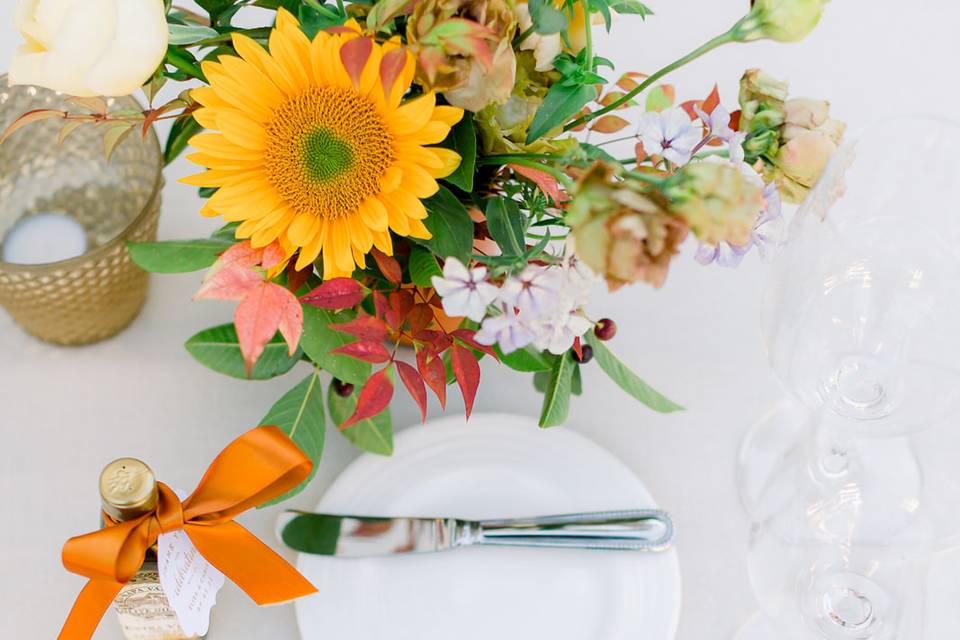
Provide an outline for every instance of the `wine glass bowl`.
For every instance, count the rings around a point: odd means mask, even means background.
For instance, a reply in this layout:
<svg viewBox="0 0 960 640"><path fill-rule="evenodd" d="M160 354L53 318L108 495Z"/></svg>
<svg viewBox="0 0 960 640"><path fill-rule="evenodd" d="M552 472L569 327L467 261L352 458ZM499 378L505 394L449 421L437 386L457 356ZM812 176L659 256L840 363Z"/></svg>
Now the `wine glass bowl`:
<svg viewBox="0 0 960 640"><path fill-rule="evenodd" d="M791 225L787 244L776 259L765 297L763 329L771 363L787 390L811 408L826 406L847 421L842 425L863 435L905 434L936 424L960 406L960 312L960 239L958 226L960 185L960 162L954 152L960 145L960 126L940 120L913 118L891 120L876 126L840 149ZM895 150L912 147L923 161L908 163Z"/></svg>

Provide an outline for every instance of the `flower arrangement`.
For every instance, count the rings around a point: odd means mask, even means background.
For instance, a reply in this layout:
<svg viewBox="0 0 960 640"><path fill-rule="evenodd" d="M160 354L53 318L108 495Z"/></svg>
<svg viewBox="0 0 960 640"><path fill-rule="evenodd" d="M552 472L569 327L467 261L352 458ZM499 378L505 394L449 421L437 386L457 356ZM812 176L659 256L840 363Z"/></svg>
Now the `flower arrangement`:
<svg viewBox="0 0 960 640"><path fill-rule="evenodd" d="M389 405L398 378L426 419L428 391L444 406L449 385L457 385L470 415L478 389L481 357L530 375L543 396L541 426L561 424L580 385L580 368L592 359L625 391L654 410L666 412L682 408L640 380L606 345L618 330L612 319L592 320L584 310L593 284L603 279L612 290L638 281L661 287L680 246L691 234L699 243L696 260L734 267L753 246L762 251L778 240L781 200L799 202L817 179L844 132L824 101L789 98L787 85L754 68L743 75L737 109L723 106L716 88L705 99L680 102L663 76L722 45L765 38L789 43L804 38L819 21L825 0L757 0L733 27L653 74L619 73L594 48L592 25L612 29L616 14L653 15L639 0L336 0L197 0L203 15L156 0L101 0L118 12L116 22L102 25L79 0L58 3L56 11L41 11L36 1L22 0L15 20L26 41L10 69L11 82L43 85L72 94L76 110L25 113L3 136L38 119L63 119L63 137L80 125L102 127L108 152L126 136L164 119L173 121L165 152L169 163L189 146L200 172L183 180L208 200L199 213L225 222L210 238L130 245L132 258L145 270L168 273L208 269L195 298L237 301L233 322L201 332L185 345L196 360L225 375L257 379L276 377L306 360L314 369L272 407L262 423L278 424L316 461L322 452L326 411L356 446L385 455L392 451ZM109 113L100 95L129 93L142 85L150 106L137 113ZM273 11L272 25L255 28L234 27L234 15L251 5ZM154 106L159 88L170 81L194 83L175 99ZM603 147L628 138L636 148L629 158L615 158ZM332 375L327 395L321 391L320 371Z"/></svg>

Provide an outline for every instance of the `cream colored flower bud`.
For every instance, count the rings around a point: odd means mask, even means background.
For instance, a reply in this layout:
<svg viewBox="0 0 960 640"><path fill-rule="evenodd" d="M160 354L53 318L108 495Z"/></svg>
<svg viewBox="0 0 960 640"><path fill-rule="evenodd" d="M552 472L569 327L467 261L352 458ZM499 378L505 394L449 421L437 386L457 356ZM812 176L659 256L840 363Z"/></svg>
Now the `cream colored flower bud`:
<svg viewBox="0 0 960 640"><path fill-rule="evenodd" d="M824 6L830 0L753 0L751 12L745 20L739 34L741 40L754 40L764 38L782 42L794 42L802 40L816 27L822 15Z"/></svg>
<svg viewBox="0 0 960 640"><path fill-rule="evenodd" d="M168 41L168 34L163 0L20 0L14 17L15 25L26 41L16 52L10 66L9 75L11 84L33 84L76 96L117 96L132 93L149 79L164 58Z"/></svg>
<svg viewBox="0 0 960 640"><path fill-rule="evenodd" d="M828 133L818 130L805 130L781 147L777 156L776 163L768 173L768 177L775 180L785 201L792 203L800 203L819 178L838 146Z"/></svg>

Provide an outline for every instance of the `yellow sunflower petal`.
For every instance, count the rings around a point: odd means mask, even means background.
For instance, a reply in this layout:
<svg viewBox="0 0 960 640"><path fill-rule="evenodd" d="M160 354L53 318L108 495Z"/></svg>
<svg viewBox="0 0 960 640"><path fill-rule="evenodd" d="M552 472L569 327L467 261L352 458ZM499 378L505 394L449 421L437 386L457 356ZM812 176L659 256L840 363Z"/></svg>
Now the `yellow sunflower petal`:
<svg viewBox="0 0 960 640"><path fill-rule="evenodd" d="M287 236L291 242L297 246L304 246L313 240L314 234L316 230L317 216L307 213L302 213L297 215L287 231Z"/></svg>
<svg viewBox="0 0 960 640"><path fill-rule="evenodd" d="M423 168L415 164L403 162L396 165L402 170L403 174L399 191L411 193L418 198L427 198L437 193L439 186L434 178Z"/></svg>
<svg viewBox="0 0 960 640"><path fill-rule="evenodd" d="M456 124L463 118L464 110L456 107L445 105L438 105L434 110L431 119L442 122L452 127L452 126Z"/></svg>
<svg viewBox="0 0 960 640"><path fill-rule="evenodd" d="M451 127L443 122L437 121L431 121L424 127L415 134L416 139L422 144L426 145L439 143L443 141L449 133Z"/></svg>
<svg viewBox="0 0 960 640"><path fill-rule="evenodd" d="M266 146L266 133L263 127L239 111L231 109L224 109L218 112L216 119L218 126L227 140L243 147L257 151L263 151Z"/></svg>
<svg viewBox="0 0 960 640"><path fill-rule="evenodd" d="M393 255L392 240L389 231L381 232L375 232L372 233L375 247L386 255Z"/></svg>
<svg viewBox="0 0 960 640"><path fill-rule="evenodd" d="M246 90L243 85L226 70L222 64L206 61L201 64L202 69L215 93L219 98L244 112L248 117L260 123L268 122L273 117L273 108L277 105L267 97Z"/></svg>
<svg viewBox="0 0 960 640"><path fill-rule="evenodd" d="M353 259L357 266L362 269L366 268L365 252L359 249L353 245L352 250Z"/></svg>
<svg viewBox="0 0 960 640"><path fill-rule="evenodd" d="M431 176L437 179L446 177L450 175L460 166L462 159L458 153L449 149L438 147L433 147L428 150L435 155L441 163L441 167L437 168L429 167L426 169Z"/></svg>
<svg viewBox="0 0 960 640"><path fill-rule="evenodd" d="M386 208L380 200L375 197L370 197L363 201L359 207L358 211L363 223L369 227L374 231L386 231L388 228L388 217Z"/></svg>
<svg viewBox="0 0 960 640"><path fill-rule="evenodd" d="M248 36L236 32L231 34L234 47L243 59L260 70L265 75L273 81L281 91L288 95L294 94L297 90L296 84L286 72L262 46Z"/></svg>
<svg viewBox="0 0 960 640"><path fill-rule="evenodd" d="M429 239L433 236L425 226L421 220L411 219L409 222L409 236L414 238L423 239Z"/></svg>
<svg viewBox="0 0 960 640"><path fill-rule="evenodd" d="M220 61L225 71L234 77L250 92L257 94L261 100L269 102L271 109L270 113L272 116L272 109L284 99L284 95L273 81L255 66L238 57L232 56L221 56Z"/></svg>
<svg viewBox="0 0 960 640"><path fill-rule="evenodd" d="M397 136L408 136L417 132L427 125L433 112L436 100L435 95L431 92L408 102L396 109L389 117L390 130Z"/></svg>
<svg viewBox="0 0 960 640"><path fill-rule="evenodd" d="M193 112L193 117L200 125L206 129L219 129L216 119L218 108L210 107L202 107Z"/></svg>

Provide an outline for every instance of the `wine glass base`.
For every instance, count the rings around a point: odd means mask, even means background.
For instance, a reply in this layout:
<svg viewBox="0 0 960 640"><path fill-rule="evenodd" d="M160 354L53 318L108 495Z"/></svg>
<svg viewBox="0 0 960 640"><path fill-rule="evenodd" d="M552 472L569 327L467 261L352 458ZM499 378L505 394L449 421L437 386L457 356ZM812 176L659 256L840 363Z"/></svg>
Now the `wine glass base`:
<svg viewBox="0 0 960 640"><path fill-rule="evenodd" d="M810 526L825 534L847 535L849 524L859 522L858 530L880 538L896 534L914 524L921 501L923 478L918 460L910 439L904 436L887 438L852 438L829 423L820 424L822 418L790 398L784 397L747 432L740 449L737 468L739 493L744 507L751 521L756 523L775 519L798 536Z"/></svg>
<svg viewBox="0 0 960 640"><path fill-rule="evenodd" d="M784 635L784 630L780 628L760 612L756 612L734 635L733 640L794 640L794 636L790 635Z"/></svg>

